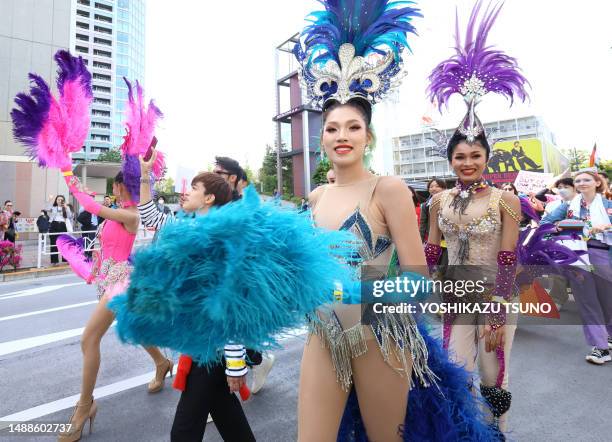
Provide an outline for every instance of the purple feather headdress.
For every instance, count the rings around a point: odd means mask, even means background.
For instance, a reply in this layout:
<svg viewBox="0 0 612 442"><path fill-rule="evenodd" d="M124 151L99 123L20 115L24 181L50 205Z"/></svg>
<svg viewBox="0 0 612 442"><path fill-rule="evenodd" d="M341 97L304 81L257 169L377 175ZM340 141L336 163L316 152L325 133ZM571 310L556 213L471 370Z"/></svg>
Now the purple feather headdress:
<svg viewBox="0 0 612 442"><path fill-rule="evenodd" d="M480 12L482 1L478 0L473 9L466 29L465 40L461 42L460 35L458 13L456 17L455 46L456 54L440 63L435 67L429 77L428 95L431 100L438 102L439 108L443 105L448 105L449 98L456 93L462 94L469 110L457 130L471 142L485 130L482 124L476 115L475 108L485 94L492 92L500 94L510 99L512 105L515 95L524 101L529 97L524 87L529 83L521 73L516 60L497 49L487 44L488 34L502 7L503 2L493 6L489 5L485 11L478 27L476 23Z"/></svg>
<svg viewBox="0 0 612 442"><path fill-rule="evenodd" d="M127 132L121 147L122 159L122 170L124 178L124 183L133 199L138 202L140 190L140 180L141 176L139 156L145 156L154 136L156 124L162 113L152 100L147 105L145 102L143 89L137 80L134 97L134 89L131 83L124 77L128 90L128 105L126 109L126 126ZM165 167L164 156L161 151L157 151L157 157L152 169L151 181L162 178Z"/></svg>

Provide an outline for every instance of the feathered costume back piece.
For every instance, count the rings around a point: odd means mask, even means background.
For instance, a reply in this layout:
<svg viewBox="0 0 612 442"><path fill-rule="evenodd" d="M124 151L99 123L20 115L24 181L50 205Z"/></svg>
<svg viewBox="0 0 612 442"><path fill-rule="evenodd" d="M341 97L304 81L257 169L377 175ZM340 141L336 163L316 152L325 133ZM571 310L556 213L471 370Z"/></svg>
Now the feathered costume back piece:
<svg viewBox="0 0 612 442"><path fill-rule="evenodd" d="M353 252L354 238L349 232L327 231L313 227L308 216L263 203L253 188L249 186L241 200L228 204L205 215L182 219L166 225L159 233L158 240L151 245L136 252L133 259L134 268L128 292L113 299L110 305L118 320L117 330L122 342L167 347L192 356L194 360L204 363L220 360L219 350L228 342L238 342L248 347L262 350L275 347L278 333L305 324L306 315L314 312L316 308L333 300L332 291L336 280L347 282L351 276L350 268L343 263Z"/></svg>
<svg viewBox="0 0 612 442"><path fill-rule="evenodd" d="M510 99L512 104L516 95L524 102L528 96L525 87L528 83L526 79L520 72L517 61L503 52L487 44L487 37L504 3L498 3L494 6L490 3L486 9L478 27L477 22L483 1L478 0L473 9L466 30L463 43L460 36L458 12L456 16L455 47L456 54L438 64L429 76L428 94L433 103L437 101L439 106L448 105L448 99L457 92L462 95L468 108L467 113L457 130L471 142L485 130L475 112L475 107L488 92L498 93Z"/></svg>
<svg viewBox="0 0 612 442"><path fill-rule="evenodd" d="M14 100L18 107L10 111L13 122L13 134L16 140L24 144L31 159L37 161L40 166L63 169L72 167L70 153L80 151L84 144L90 125L89 107L93 98L92 94L91 77L81 57L73 57L68 51L60 50L55 54L54 58L58 65L57 87L60 95L55 98L46 82L38 75L30 73L29 78L32 84L29 94L19 93Z"/></svg>
<svg viewBox="0 0 612 442"><path fill-rule="evenodd" d="M93 263L86 256L84 251L85 247L84 242L85 238L74 238L73 236L66 234L62 234L57 237L57 247L62 257L66 259L75 274L83 279L89 284L93 279L92 272Z"/></svg>
<svg viewBox="0 0 612 442"><path fill-rule="evenodd" d="M307 19L311 24L305 28L301 35L301 42L295 45L294 53L301 66L300 79L309 97L315 104L324 106L326 101L333 100L345 103L352 98L358 97L367 100L372 104L382 99L391 89L399 84L399 75L402 70L402 50L409 47L406 36L409 33L416 33L411 21L415 17L422 17L418 10L411 6L414 2L399 0L319 0L326 10L312 12Z"/></svg>
<svg viewBox="0 0 612 442"><path fill-rule="evenodd" d="M156 124L162 113L152 100L146 105L143 89L137 80L134 94L132 83L123 77L128 89L128 104L126 110L126 119L125 123L127 132L124 138L124 142L121 147L122 159L122 169L124 177L124 182L134 201L139 201L140 183L140 168L139 155L144 156L147 152L155 133ZM163 152L157 151L157 157L152 169L152 180L160 179L164 172L165 164Z"/></svg>

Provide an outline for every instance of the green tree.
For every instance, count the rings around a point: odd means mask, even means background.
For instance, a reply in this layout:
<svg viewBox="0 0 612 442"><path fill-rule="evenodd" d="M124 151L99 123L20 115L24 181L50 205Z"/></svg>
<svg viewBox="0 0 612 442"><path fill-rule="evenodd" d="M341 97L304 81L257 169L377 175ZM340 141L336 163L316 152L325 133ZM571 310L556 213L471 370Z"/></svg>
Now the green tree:
<svg viewBox="0 0 612 442"><path fill-rule="evenodd" d="M167 177L160 180L155 183L154 188L158 196L163 196L167 203L174 203L178 202L178 197L174 189L175 182L171 177Z"/></svg>
<svg viewBox="0 0 612 442"><path fill-rule="evenodd" d="M571 171L577 171L582 168L588 166L589 153L587 151L578 149L574 147L575 148L564 149L563 153L568 157Z"/></svg>
<svg viewBox="0 0 612 442"><path fill-rule="evenodd" d="M332 168L331 162L326 158L322 158L319 162L313 176L313 180L316 185L324 184L327 183L327 172Z"/></svg>
<svg viewBox="0 0 612 442"><path fill-rule="evenodd" d="M259 177L262 188L262 193L268 194L272 194L277 187L277 154L276 149L269 145L266 145L266 153L263 160L262 166L259 173ZM288 197L293 195L293 179L292 162L291 158L281 158L283 186L282 193Z"/></svg>
<svg viewBox="0 0 612 442"><path fill-rule="evenodd" d="M120 163L121 161L121 153L119 148L118 147L114 147L98 155L98 156L95 161L103 162L107 162Z"/></svg>

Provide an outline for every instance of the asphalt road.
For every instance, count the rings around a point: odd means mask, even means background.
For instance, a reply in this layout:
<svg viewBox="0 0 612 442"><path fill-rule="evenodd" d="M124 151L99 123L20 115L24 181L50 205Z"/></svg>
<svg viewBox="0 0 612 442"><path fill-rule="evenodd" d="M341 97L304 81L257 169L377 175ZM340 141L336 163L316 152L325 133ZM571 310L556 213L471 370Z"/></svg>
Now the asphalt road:
<svg viewBox="0 0 612 442"><path fill-rule="evenodd" d="M0 429L10 420L63 423L68 421L79 392L81 371L80 334L96 302L95 290L71 275L0 284ZM583 359L588 350L580 326L532 325L522 322L517 332L510 365L510 382L513 399L510 421L510 440L527 441L612 441L612 405L610 399L612 380L612 363L600 367L587 364ZM95 395L99 408L93 434L85 436L85 441L144 442L167 441L179 394L167 384L162 392L150 396L146 391L146 383L152 378L154 366L142 348L121 345L112 330L102 340L102 362ZM275 352L277 359L265 389L243 406L258 441L293 441L296 437L296 411L299 364L305 336L296 332L297 336L285 338L283 350ZM5 427L0 433L0 440L54 441L54 436L12 436ZM212 423L207 428L205 442L221 441ZM564 307L562 315L576 317L576 306L571 302Z"/></svg>

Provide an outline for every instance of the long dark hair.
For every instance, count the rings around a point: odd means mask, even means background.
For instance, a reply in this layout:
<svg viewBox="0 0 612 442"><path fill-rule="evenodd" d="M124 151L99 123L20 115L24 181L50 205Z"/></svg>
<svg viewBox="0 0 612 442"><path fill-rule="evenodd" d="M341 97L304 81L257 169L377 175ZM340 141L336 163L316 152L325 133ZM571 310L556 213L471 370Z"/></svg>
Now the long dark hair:
<svg viewBox="0 0 612 442"><path fill-rule="evenodd" d="M421 203L420 199L415 190L412 186L408 185L408 189L410 190L412 194L412 198L414 206L416 207Z"/></svg>
<svg viewBox="0 0 612 442"><path fill-rule="evenodd" d="M66 204L66 199L64 195L57 195L54 201L53 206L54 207L58 207L58 203L57 201L60 197L64 200L64 204L62 207L62 215L65 220L67 217L66 207L65 202Z"/></svg>
<svg viewBox="0 0 612 442"><path fill-rule="evenodd" d="M467 142L467 136L456 130L455 132L449 141L447 149L447 158L450 164L452 159L452 155L454 150L460 142ZM490 147L485 134L484 129L475 139L473 143L467 143L471 145L477 142L486 150L486 158L488 162L490 155Z"/></svg>

